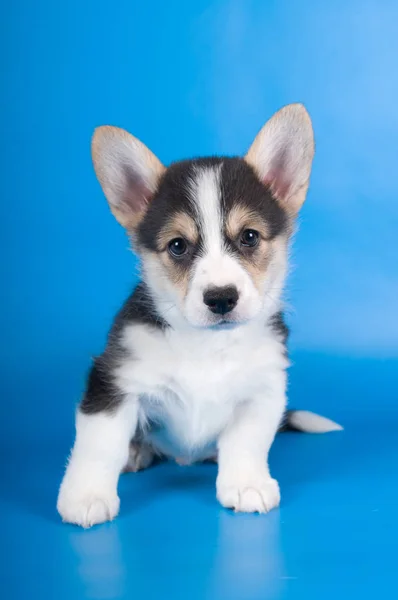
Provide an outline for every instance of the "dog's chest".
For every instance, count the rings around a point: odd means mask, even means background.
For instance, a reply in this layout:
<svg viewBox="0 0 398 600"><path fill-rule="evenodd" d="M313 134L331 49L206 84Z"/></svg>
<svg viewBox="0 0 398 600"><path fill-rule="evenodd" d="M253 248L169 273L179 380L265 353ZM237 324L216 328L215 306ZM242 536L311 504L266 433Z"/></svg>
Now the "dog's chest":
<svg viewBox="0 0 398 600"><path fill-rule="evenodd" d="M198 331L185 335L172 332L152 332L143 327L133 327L124 338L132 358L122 366L125 391L133 391L140 396L144 418L158 424L154 431L155 441L162 451L175 456L190 455L212 444L230 419L237 404L249 399L264 386L264 374L269 366L278 359L278 346L270 339L240 335L236 331L207 334Z"/></svg>

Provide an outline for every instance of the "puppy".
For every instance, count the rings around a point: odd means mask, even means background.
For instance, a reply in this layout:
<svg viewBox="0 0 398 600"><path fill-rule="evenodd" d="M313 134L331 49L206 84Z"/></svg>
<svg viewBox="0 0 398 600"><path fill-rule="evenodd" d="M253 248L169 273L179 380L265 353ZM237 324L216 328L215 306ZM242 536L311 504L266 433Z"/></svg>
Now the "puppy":
<svg viewBox="0 0 398 600"><path fill-rule="evenodd" d="M112 127L101 127L95 131L92 144L93 165L113 214L128 233L142 263L142 281L115 318L104 353L94 361L83 398L76 415L76 439L60 490L57 507L64 521L88 527L114 518L119 512L118 481L121 471L147 468L157 455L175 459L182 464L214 458L218 461L217 497L222 506L240 511L265 513L280 504L279 483L270 476L267 457L276 433L282 426L307 431L328 431L341 428L330 420L302 411L286 412L287 329L283 319L281 296L287 270L289 243L298 211L305 200L315 148L311 121L304 107L297 104L282 108L261 130L244 158L204 158L182 161L165 168L147 147L123 130Z"/></svg>

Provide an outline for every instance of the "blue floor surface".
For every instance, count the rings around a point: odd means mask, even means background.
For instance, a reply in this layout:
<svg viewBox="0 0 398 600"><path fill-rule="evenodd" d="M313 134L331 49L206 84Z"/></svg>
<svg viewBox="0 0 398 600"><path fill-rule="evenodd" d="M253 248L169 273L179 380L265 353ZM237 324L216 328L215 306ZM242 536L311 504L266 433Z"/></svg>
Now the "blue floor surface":
<svg viewBox="0 0 398 600"><path fill-rule="evenodd" d="M216 502L214 487L217 468L213 465L182 467L172 464L162 464L139 474L123 475L120 482L121 512L116 521L86 531L61 523L55 510L56 495L73 430L65 428L64 435L37 438L33 432L22 441L3 443L0 509L2 521L1 597L8 600L38 598L42 600L119 599L261 600L266 599L392 598L396 595L397 549L398 459L396 393L396 365L394 361L351 360L312 356L298 357L291 375L291 397L295 404L305 408L317 408L344 423L345 431L324 435L280 434L273 448L271 459L273 474L281 481L282 507L265 516L235 515L221 508Z"/></svg>

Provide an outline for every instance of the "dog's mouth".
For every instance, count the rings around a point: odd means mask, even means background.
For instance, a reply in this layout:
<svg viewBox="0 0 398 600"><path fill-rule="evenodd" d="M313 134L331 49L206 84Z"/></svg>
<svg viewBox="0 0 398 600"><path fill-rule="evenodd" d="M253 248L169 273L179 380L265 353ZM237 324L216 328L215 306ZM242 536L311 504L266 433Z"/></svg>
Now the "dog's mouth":
<svg viewBox="0 0 398 600"><path fill-rule="evenodd" d="M234 320L230 319L222 318L222 319L200 323L195 324L195 328L212 331L226 330L230 329L234 329L239 326L242 325L243 321Z"/></svg>
<svg viewBox="0 0 398 600"><path fill-rule="evenodd" d="M240 324L239 322L223 320L218 323L212 326L211 328L216 330L220 330L233 329L239 326Z"/></svg>
<svg viewBox="0 0 398 600"><path fill-rule="evenodd" d="M213 330L220 330L233 329L238 327L244 323L246 321L238 320L237 320L233 318L226 318L224 317L208 325L206 328Z"/></svg>
<svg viewBox="0 0 398 600"><path fill-rule="evenodd" d="M255 314L243 314L239 311L231 311L226 314L214 314L210 311L201 312L197 315L188 315L184 310L183 314L188 324L196 329L212 331L235 329L247 324L257 315Z"/></svg>

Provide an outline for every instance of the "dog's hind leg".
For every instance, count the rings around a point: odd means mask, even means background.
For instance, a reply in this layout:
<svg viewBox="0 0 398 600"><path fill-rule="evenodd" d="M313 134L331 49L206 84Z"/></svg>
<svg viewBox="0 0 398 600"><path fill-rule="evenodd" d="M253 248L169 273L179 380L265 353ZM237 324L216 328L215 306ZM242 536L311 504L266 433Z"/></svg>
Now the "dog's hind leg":
<svg viewBox="0 0 398 600"><path fill-rule="evenodd" d="M139 440L134 440L130 442L128 460L122 472L137 472L145 469L151 466L157 455L151 445L143 441Z"/></svg>

